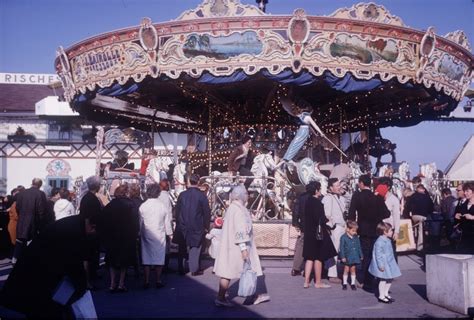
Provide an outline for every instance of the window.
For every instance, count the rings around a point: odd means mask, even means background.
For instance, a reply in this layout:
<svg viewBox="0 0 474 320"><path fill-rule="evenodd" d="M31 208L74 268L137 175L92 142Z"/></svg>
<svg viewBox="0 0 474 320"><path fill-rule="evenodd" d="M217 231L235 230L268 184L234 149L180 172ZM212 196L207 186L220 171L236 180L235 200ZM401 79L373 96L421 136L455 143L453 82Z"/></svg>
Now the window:
<svg viewBox="0 0 474 320"><path fill-rule="evenodd" d="M69 183L69 179L67 178L48 178L48 184L53 188L60 188L64 187L64 188L68 189Z"/></svg>
<svg viewBox="0 0 474 320"><path fill-rule="evenodd" d="M71 125L67 124L54 124L54 123L49 125L48 138L51 140L71 140L72 136L72 129Z"/></svg>

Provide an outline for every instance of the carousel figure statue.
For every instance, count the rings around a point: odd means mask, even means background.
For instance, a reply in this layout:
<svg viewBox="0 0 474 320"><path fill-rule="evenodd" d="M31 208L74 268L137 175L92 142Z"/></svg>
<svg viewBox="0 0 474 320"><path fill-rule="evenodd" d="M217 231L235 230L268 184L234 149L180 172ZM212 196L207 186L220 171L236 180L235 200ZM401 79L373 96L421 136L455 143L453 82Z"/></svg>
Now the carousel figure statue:
<svg viewBox="0 0 474 320"><path fill-rule="evenodd" d="M301 108L294 104L288 97L284 97L280 99L280 100L284 109L291 115L298 118L300 126L297 131L295 136L288 147L284 155L282 161L277 165L279 166L284 163L288 163L293 159L303 146L310 134L310 124L312 128L322 136L325 137L325 135L322 131L317 125L314 121L311 116L311 111L309 111L309 108Z"/></svg>
<svg viewBox="0 0 474 320"><path fill-rule="evenodd" d="M315 133L326 139L329 142L340 152L345 156L344 152L333 143L324 133L315 122L311 116L312 110L311 112L309 107L302 108L298 106L287 96L285 97L281 97L280 100L283 108L291 115L298 118L300 125L297 131L295 136L288 147L282 160L278 165L278 167L286 163L290 163L304 145L310 134L310 128Z"/></svg>

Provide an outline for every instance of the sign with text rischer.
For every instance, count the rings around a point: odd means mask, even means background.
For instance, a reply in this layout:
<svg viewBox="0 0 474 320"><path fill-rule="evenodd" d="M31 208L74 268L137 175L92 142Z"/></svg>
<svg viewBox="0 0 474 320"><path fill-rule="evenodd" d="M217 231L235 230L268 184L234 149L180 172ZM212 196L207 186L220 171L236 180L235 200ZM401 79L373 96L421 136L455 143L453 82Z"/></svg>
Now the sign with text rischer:
<svg viewBox="0 0 474 320"><path fill-rule="evenodd" d="M60 81L59 75L53 74L36 74L14 73L0 73L0 84L18 84L47 85L51 83L56 81Z"/></svg>

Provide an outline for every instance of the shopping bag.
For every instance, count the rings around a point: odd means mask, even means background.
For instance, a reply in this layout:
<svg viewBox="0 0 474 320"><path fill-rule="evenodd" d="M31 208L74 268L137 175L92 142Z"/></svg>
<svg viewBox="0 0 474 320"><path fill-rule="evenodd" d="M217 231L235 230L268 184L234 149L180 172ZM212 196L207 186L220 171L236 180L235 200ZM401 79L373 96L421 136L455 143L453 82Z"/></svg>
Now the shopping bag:
<svg viewBox="0 0 474 320"><path fill-rule="evenodd" d="M58 285L55 290L52 297L52 300L62 305L66 305L75 291L75 288L69 277L65 276Z"/></svg>
<svg viewBox="0 0 474 320"><path fill-rule="evenodd" d="M247 297L252 296L254 295L256 291L257 281L257 274L251 268L250 262L247 259L244 263L243 270L241 274L239 284L238 295L242 297Z"/></svg>
<svg viewBox="0 0 474 320"><path fill-rule="evenodd" d="M97 319L97 316L95 308L90 290L87 290L85 294L71 305L72 311L76 319Z"/></svg>

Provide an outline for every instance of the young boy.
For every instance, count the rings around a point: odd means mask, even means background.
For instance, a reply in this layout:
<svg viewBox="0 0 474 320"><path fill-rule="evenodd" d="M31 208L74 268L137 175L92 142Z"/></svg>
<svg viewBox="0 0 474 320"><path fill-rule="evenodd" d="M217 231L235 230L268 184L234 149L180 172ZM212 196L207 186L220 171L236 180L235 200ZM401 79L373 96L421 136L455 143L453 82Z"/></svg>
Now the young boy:
<svg viewBox="0 0 474 320"><path fill-rule="evenodd" d="M348 274L350 270L351 276L351 289L356 291L356 266L361 263L361 261L363 258L359 237L357 234L358 226L357 222L348 220L346 223L346 233L341 236L340 243L339 258L344 265L343 282L342 289L347 291L347 286Z"/></svg>

